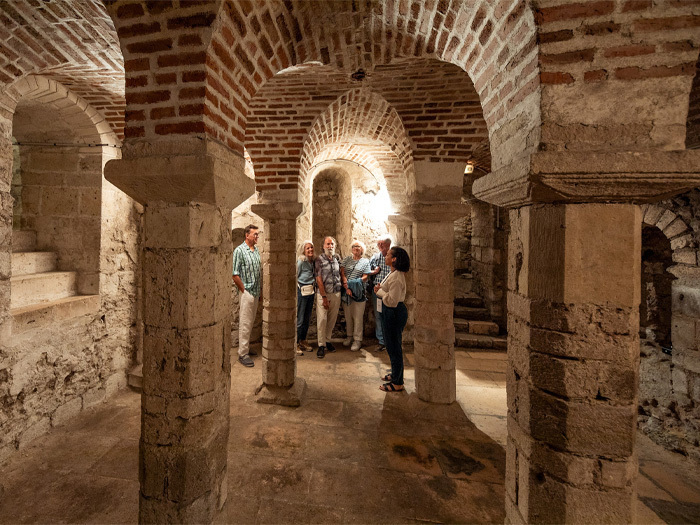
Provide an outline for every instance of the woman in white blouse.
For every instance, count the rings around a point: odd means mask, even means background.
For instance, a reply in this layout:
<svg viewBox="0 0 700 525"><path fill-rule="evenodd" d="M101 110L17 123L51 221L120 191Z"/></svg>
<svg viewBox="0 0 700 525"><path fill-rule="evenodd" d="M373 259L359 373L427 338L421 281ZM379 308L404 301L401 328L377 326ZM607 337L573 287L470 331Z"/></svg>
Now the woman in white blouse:
<svg viewBox="0 0 700 525"><path fill-rule="evenodd" d="M406 283L404 274L410 270L410 260L406 251L400 247L394 246L389 251L385 257L386 264L390 266L391 271L380 284L375 286L374 291L382 303L381 308L386 348L391 362L391 373L382 378L386 383L380 386L380 390L387 392L396 392L404 390L404 370L402 346L402 333L407 321L408 314L404 301L406 293Z"/></svg>

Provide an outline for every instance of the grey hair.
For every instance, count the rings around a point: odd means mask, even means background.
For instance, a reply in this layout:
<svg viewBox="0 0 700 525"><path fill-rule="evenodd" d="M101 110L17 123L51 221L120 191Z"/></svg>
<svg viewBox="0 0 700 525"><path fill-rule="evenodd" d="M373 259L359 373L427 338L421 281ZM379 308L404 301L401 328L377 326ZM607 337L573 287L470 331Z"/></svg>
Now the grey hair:
<svg viewBox="0 0 700 525"><path fill-rule="evenodd" d="M393 238L387 233L386 233L377 237L377 242L388 242L390 246L393 245Z"/></svg>
<svg viewBox="0 0 700 525"><path fill-rule="evenodd" d="M301 243L300 244L297 250L298 258L298 260L302 261L306 261L307 259L306 255L305 254L306 245L309 244L313 247L314 247L314 245L312 241L307 239Z"/></svg>
<svg viewBox="0 0 700 525"><path fill-rule="evenodd" d="M362 252L363 256L366 250L366 245L361 241L356 239L351 242L351 248L352 250L352 246L356 244L360 246L362 250Z"/></svg>

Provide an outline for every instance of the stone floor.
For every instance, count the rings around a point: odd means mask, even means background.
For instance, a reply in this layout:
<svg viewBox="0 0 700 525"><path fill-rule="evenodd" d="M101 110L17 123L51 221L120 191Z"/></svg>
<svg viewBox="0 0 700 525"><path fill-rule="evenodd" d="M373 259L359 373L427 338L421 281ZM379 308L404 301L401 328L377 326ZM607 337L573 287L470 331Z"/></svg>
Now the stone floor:
<svg viewBox="0 0 700 525"><path fill-rule="evenodd" d="M227 521L241 523L409 523L424 522L503 523L505 412L505 353L458 351L457 391L459 404L449 407L424 405L414 394L413 355L407 354L407 393L386 394L378 390L380 374L389 366L386 353L339 351L320 360L310 353L298 359L298 373L309 384L301 409L256 404L252 393L260 380L259 357L255 369L233 366L232 378ZM138 393L124 391L108 402L84 412L75 420L38 439L0 467L0 523L136 523L138 510L137 458L140 418ZM639 523L700 523L700 469L679 455L667 452L640 435Z"/></svg>

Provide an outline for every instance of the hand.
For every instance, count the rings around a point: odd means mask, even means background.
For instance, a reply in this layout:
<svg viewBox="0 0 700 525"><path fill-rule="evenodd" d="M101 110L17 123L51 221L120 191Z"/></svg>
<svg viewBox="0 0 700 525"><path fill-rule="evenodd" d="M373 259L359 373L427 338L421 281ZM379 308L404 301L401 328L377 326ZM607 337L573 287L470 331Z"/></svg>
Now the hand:
<svg viewBox="0 0 700 525"><path fill-rule="evenodd" d="M379 285L375 285L374 290L375 294L378 290L379 291L381 285L377 284Z"/></svg>
<svg viewBox="0 0 700 525"><path fill-rule="evenodd" d="M346 288L346 294L351 297L353 296L352 292L350 288Z"/></svg>
<svg viewBox="0 0 700 525"><path fill-rule="evenodd" d="M322 304L324 308L324 309L329 310L329 302L327 297L323 297Z"/></svg>

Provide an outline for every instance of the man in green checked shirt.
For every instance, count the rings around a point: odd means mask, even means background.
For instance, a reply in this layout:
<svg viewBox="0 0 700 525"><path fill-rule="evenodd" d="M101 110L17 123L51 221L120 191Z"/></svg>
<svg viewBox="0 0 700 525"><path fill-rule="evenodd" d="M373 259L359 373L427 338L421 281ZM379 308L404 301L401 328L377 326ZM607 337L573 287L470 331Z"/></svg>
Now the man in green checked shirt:
<svg viewBox="0 0 700 525"><path fill-rule="evenodd" d="M254 363L250 356L250 337L261 291L261 257L256 245L258 241L259 234L257 226L250 224L244 229L245 241L233 251L233 280L239 291L240 300L239 329L239 340L238 359L241 364L247 367L253 367Z"/></svg>

